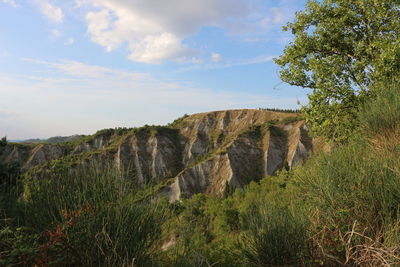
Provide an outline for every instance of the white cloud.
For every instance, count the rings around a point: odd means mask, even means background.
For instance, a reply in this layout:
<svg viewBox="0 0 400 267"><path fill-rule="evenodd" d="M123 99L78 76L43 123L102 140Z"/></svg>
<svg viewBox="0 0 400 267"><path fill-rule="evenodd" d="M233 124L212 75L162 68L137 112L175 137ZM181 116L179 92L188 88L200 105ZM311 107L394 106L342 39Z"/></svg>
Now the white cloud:
<svg viewBox="0 0 400 267"><path fill-rule="evenodd" d="M16 0L2 0L0 1L11 6L15 8L20 6L14 1Z"/></svg>
<svg viewBox="0 0 400 267"><path fill-rule="evenodd" d="M73 42L75 42L73 38L68 38L64 43L64 45L71 45L75 43Z"/></svg>
<svg viewBox="0 0 400 267"><path fill-rule="evenodd" d="M75 4L79 7L87 6L98 8L88 12L86 18L88 25L88 32L93 41L105 47L108 52L127 42L130 55L129 58L134 61L149 63L159 63L166 60L181 61L190 60L193 56L194 51L184 44L185 38L197 33L202 26L223 26L230 18L242 19L248 16L250 11L245 0L171 0L167 1L155 0L78 0Z"/></svg>
<svg viewBox="0 0 400 267"><path fill-rule="evenodd" d="M40 9L41 12L49 19L56 23L60 23L63 22L64 16L63 12L62 12L61 8L55 6L51 4L50 4L48 0L34 0L34 3L38 5Z"/></svg>
<svg viewBox="0 0 400 267"><path fill-rule="evenodd" d="M263 18L260 22L260 24L263 28L268 29L273 28L274 26L283 24L286 20L288 16L285 11L281 8L274 7L269 9L268 12L269 15Z"/></svg>
<svg viewBox="0 0 400 267"><path fill-rule="evenodd" d="M188 57L192 55L193 51L183 44L181 42L180 38L175 35L171 33L163 33L157 36L147 36L143 39L135 43L130 43L129 47L131 51L133 51L129 57L132 61L148 63L160 63L166 60L174 60L178 62L186 61Z"/></svg>
<svg viewBox="0 0 400 267"><path fill-rule="evenodd" d="M214 62L220 62L222 60L222 56L218 53L212 53L211 56L211 60Z"/></svg>
<svg viewBox="0 0 400 267"><path fill-rule="evenodd" d="M202 27L210 26L222 28L226 34L237 37L241 40L247 42L257 42L278 41L282 39L281 26L293 16L295 1L291 0L268 1L252 0L110 0L75 0L76 7L83 9L86 13L87 31L92 41L102 46L109 52L121 47L127 48L129 59L136 62L153 63L157 64L165 61L186 62L196 63L192 58L198 58L199 54L206 54L212 52L197 51L185 41L196 35Z"/></svg>

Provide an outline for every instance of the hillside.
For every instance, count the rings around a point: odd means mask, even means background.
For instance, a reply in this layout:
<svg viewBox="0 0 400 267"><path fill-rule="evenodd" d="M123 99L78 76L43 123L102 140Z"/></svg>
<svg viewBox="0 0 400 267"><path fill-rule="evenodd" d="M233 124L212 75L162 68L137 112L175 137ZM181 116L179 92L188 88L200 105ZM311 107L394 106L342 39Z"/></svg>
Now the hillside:
<svg viewBox="0 0 400 267"><path fill-rule="evenodd" d="M23 171L33 175L46 169L59 170L90 160L114 165L129 172L132 179L144 183L156 183L168 180L163 191L172 200L177 200L183 195L187 197L200 192L220 196L229 188L242 188L251 181L256 181L283 168L290 168L306 160L310 153L320 146L320 141L310 138L307 127L297 113L276 112L265 110L228 110L196 114L184 117L167 126L149 126L131 129L114 129L102 130L91 136L86 136L68 143L50 144L9 144L1 149L0 160L8 164L18 163Z"/></svg>

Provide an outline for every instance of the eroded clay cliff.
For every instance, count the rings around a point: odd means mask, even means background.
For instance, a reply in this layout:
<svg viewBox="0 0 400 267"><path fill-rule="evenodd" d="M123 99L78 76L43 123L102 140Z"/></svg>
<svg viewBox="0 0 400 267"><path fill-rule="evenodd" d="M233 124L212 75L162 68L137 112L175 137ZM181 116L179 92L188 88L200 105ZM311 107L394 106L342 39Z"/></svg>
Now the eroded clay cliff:
<svg viewBox="0 0 400 267"><path fill-rule="evenodd" d="M131 179L136 179L140 182L149 182L156 183L168 180L162 192L172 201L198 193L203 193L221 196L231 188L242 188L251 181L258 180L283 168L290 168L304 161L315 149L316 145L321 146L321 140L314 140L309 136L307 127L303 121L299 120L298 114L274 112L263 110L229 110L196 114L183 118L169 127L151 126L137 129L113 130L104 130L73 143L52 145L48 144L29 145L9 144L0 150L0 160L10 163L19 163L23 171L28 171L34 167L48 165L55 160L59 163L68 158L68 162L78 161L84 159L100 160L116 166L128 172Z"/></svg>

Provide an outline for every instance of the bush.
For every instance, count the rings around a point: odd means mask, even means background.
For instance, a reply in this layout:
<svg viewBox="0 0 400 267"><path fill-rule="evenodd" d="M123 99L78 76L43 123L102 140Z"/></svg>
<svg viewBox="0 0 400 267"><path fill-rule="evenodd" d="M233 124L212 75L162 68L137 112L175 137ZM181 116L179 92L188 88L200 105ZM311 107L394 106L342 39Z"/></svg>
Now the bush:
<svg viewBox="0 0 400 267"><path fill-rule="evenodd" d="M0 139L0 147L6 146L8 142L7 139L7 138L5 135L4 137Z"/></svg>

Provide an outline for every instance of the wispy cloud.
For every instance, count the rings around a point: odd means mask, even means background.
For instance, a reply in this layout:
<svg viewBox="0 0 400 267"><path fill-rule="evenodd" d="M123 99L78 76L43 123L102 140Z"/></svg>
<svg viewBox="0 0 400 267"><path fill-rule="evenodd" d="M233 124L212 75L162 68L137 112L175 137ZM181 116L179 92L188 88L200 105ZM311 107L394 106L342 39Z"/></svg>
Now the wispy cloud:
<svg viewBox="0 0 400 267"><path fill-rule="evenodd" d="M14 139L33 137L47 137L53 135L64 135L78 133L92 133L101 128L124 126L129 127L147 124L165 124L185 113L189 113L236 108L254 108L263 106L278 107L291 107L296 103L296 99L292 98L277 99L260 94L255 94L243 92L215 91L205 88L196 87L184 81L169 81L157 79L149 74L116 69L107 67L87 64L75 61L49 62L37 60L29 60L46 75L39 76L35 75L25 76L0 75L0 92L1 96L0 105L6 110L18 110L20 114L14 120L9 120L6 124L0 123L0 132L4 132Z"/></svg>
<svg viewBox="0 0 400 267"><path fill-rule="evenodd" d="M260 56L253 58L245 59L240 61L226 64L225 67L241 66L246 65L259 64L269 62L273 60L273 59L278 56L262 55L264 56Z"/></svg>
<svg viewBox="0 0 400 267"><path fill-rule="evenodd" d="M48 0L34 0L33 2L37 5L42 13L43 14L49 19L56 23L60 23L63 22L64 18L64 16L63 12L60 7L57 7L51 4L50 3Z"/></svg>
<svg viewBox="0 0 400 267"><path fill-rule="evenodd" d="M179 73L197 70L203 70L222 69L236 67L256 64L260 64L268 62L270 62L275 58L278 56L263 55L257 57L232 61L225 62L212 60L214 63L206 63L202 64L203 62L199 63L199 64L179 69L173 73Z"/></svg>

